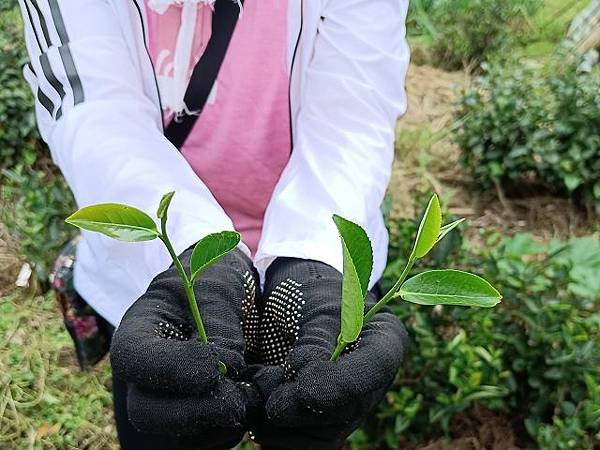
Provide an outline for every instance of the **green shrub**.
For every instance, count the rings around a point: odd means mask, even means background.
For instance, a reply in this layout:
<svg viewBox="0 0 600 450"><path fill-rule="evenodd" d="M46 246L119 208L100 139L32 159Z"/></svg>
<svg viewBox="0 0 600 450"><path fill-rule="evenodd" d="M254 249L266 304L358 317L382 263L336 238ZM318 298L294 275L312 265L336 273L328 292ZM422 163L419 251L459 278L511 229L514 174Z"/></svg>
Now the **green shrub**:
<svg viewBox="0 0 600 450"><path fill-rule="evenodd" d="M22 75L22 67L28 60L23 39L20 14L15 7L5 13L0 10L0 148L0 168L10 168L18 161L20 155L23 150L36 148L38 138L33 107L34 103L32 94Z"/></svg>
<svg viewBox="0 0 600 450"><path fill-rule="evenodd" d="M475 82L474 86L465 92L460 102L456 139L462 150L461 161L479 183L485 187L498 183L510 188L527 185L538 184L559 194L572 195L575 199L600 206L600 69L590 73L577 73L574 64L561 67L554 63L551 67L489 67L486 74Z"/></svg>
<svg viewBox="0 0 600 450"><path fill-rule="evenodd" d="M74 208L72 196L62 177L54 175L50 169L44 170L36 168L37 156L34 152L27 151L21 156L23 160L11 169L4 169L2 173L1 202L3 206L0 216L0 221L6 225L14 237L18 240L21 252L28 262L33 263L38 279L45 285L52 263L61 247L69 238L72 232L64 223L64 219Z"/></svg>
<svg viewBox="0 0 600 450"><path fill-rule="evenodd" d="M506 297L497 309L433 308L399 304L395 309L407 326L412 339L412 346L395 384L372 421L353 437L354 448L401 448L400 442L433 438L437 435L452 435L452 422L460 413L471 410L478 404L509 418L522 444L544 449L590 448L600 444L600 313L597 306L600 301L600 239L593 237L575 239L566 244L556 241L542 246L529 235L521 234L511 238L491 236L485 249L477 250L464 243L462 251L453 256L455 266L478 271L497 286ZM413 221L403 221L392 249L393 257L397 242L414 231ZM393 279L397 265L392 261L387 278Z"/></svg>
<svg viewBox="0 0 600 450"><path fill-rule="evenodd" d="M491 55L508 47L527 29L528 19L541 5L541 0L510 0L501 2L494 0L416 0L411 2L407 26L412 33L416 32L429 37L438 63L443 67L449 69L458 69L484 61Z"/></svg>
<svg viewBox="0 0 600 450"><path fill-rule="evenodd" d="M11 234L18 238L21 252L26 259L35 266L35 272L41 281L46 281L51 262L68 237L69 230L62 220L73 208L72 197L64 181L50 161L46 147L40 141L35 122L33 96L22 75L22 67L27 61L20 14L13 1L0 2L0 194L0 220L7 225Z"/></svg>
<svg viewBox="0 0 600 450"><path fill-rule="evenodd" d="M4 11L14 10L18 3L17 0L0 0L0 13Z"/></svg>

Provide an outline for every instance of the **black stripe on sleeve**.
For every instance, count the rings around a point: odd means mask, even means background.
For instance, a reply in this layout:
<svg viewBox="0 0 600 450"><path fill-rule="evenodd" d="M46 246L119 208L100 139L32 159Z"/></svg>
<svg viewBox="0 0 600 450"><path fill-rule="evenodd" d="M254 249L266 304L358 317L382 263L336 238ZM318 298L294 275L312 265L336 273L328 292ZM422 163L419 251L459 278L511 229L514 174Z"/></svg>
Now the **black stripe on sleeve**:
<svg viewBox="0 0 600 450"><path fill-rule="evenodd" d="M51 99L43 92L38 85L37 92L37 99L44 108L48 111L51 116L53 116L54 105ZM32 75L37 78L37 75L31 63L28 61L27 66Z"/></svg>
<svg viewBox="0 0 600 450"><path fill-rule="evenodd" d="M61 57L69 83L73 92L74 104L76 105L84 101L84 94L81 80L78 73L70 50L68 45L69 39L62 14L59 7L57 0L48 0L51 12L58 35L62 45L59 48L59 53Z"/></svg>
<svg viewBox="0 0 600 450"><path fill-rule="evenodd" d="M61 97L61 101L65 94L61 84L57 80L53 72L46 55L43 50L33 19L30 8L28 4L28 0L22 0L34 35L40 51L40 61L44 75L53 87ZM38 86L37 93L37 98L40 103L50 114L53 118L55 106L52 100ZM47 41L48 42L47 30L42 16L40 15L39 17L42 28ZM29 63L29 67L33 74L37 77L37 75L33 69L32 65ZM60 106L56 114L59 118L62 113ZM35 11L39 11L37 7Z"/></svg>
<svg viewBox="0 0 600 450"><path fill-rule="evenodd" d="M40 63L45 76L49 83L56 91L59 95L61 100L61 104L58 109L56 115L56 119L59 119L62 115L62 102L66 94L63 86L56 77L51 67L47 52L40 55Z"/></svg>
<svg viewBox="0 0 600 450"><path fill-rule="evenodd" d="M34 36L39 48L40 53L41 52L43 51L34 22L31 13L31 11L27 2L27 0L23 0L23 5L24 3L25 8Z"/></svg>
<svg viewBox="0 0 600 450"><path fill-rule="evenodd" d="M37 92L37 98L41 105L49 112L52 117L53 115L54 105L51 99L45 95L43 91L38 87ZM61 112L59 108L59 113Z"/></svg>
<svg viewBox="0 0 600 450"><path fill-rule="evenodd" d="M40 9L36 0L31 0L31 2L37 13L47 47L48 49L52 44L47 25L44 17L43 14Z"/></svg>

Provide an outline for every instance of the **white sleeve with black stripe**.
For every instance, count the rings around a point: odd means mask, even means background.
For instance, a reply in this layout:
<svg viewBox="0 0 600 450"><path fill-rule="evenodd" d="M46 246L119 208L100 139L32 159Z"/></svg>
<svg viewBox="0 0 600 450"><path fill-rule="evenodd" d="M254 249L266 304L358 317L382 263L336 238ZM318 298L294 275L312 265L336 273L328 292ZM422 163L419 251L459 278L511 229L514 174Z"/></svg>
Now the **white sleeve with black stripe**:
<svg viewBox="0 0 600 450"><path fill-rule="evenodd" d="M120 202L135 206L153 215L163 193L177 191L170 212L170 233L177 251L182 251L208 233L233 229L232 223L203 182L199 179L179 152L163 136L158 107L144 87L144 79L139 54L125 38L131 31L123 28L123 18L117 16L113 5L103 0L19 0L25 25L26 41L31 63L23 70L36 98L36 111L41 135L50 147L53 159L62 171L74 193L79 206L105 202ZM83 242L79 246L75 277L76 288L86 300L113 323L117 323L126 309L146 288L153 276L169 266L169 256L158 242L128 245L97 235L85 233Z"/></svg>

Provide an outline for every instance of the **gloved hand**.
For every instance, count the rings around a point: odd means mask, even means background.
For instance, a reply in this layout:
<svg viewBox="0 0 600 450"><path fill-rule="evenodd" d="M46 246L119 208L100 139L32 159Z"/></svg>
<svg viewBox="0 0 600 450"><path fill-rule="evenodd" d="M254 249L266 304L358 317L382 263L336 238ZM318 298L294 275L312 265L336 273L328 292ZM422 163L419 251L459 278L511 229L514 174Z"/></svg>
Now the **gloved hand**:
<svg viewBox="0 0 600 450"><path fill-rule="evenodd" d="M266 449L339 449L348 435L363 422L388 390L400 365L407 342L406 329L387 308L375 315L365 326L359 339L335 363L329 360L335 347L340 328L340 317L342 276L337 270L323 263L291 258L278 258L267 271L259 331L259 346L263 362L269 365L257 373L254 379L266 403L263 415L251 428L257 441ZM377 300L375 294L369 293L366 302L369 309Z"/></svg>
<svg viewBox="0 0 600 450"><path fill-rule="evenodd" d="M130 421L135 428L144 433L183 436L181 442L195 443L194 448L231 448L240 441L246 429L246 417L250 408L259 403L258 392L242 379L246 370L244 352L253 350L258 320L254 304L258 283L252 262L237 248L205 271L195 283L195 291L210 344L199 342L182 283L175 268L171 267L153 280L145 294L136 301L126 313L114 335L111 350L111 361L114 374L128 383L128 412ZM183 265L189 271L191 249L184 252L181 257ZM227 367L226 377L218 371L218 361L222 361Z"/></svg>

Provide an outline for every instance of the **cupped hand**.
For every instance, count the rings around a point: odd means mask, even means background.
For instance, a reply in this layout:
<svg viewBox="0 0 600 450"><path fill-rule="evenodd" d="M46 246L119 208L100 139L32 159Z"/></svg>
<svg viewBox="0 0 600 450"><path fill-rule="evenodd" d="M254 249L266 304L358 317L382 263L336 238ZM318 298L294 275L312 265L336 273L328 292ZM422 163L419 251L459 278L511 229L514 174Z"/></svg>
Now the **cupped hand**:
<svg viewBox="0 0 600 450"><path fill-rule="evenodd" d="M184 443L186 437L197 446L202 442L216 448L230 448L240 441L247 428L247 417L259 402L257 390L245 378L247 366L245 360L246 353L256 351L257 317L254 301L258 286L257 277L250 260L237 248L204 272L195 283L194 289L209 340L206 344L198 340L182 283L174 266L160 274L151 282L147 292L134 303L124 316L114 335L111 350L111 362L115 376L128 382L128 413L130 422L139 431L150 434L181 436ZM189 268L190 249L180 256L185 268ZM219 369L219 361L225 364L227 371L224 376Z"/></svg>
<svg viewBox="0 0 600 450"><path fill-rule="evenodd" d="M270 268L266 275L264 303L261 308L261 321L259 335L260 354L266 366L255 375L254 380L262 395L265 405L262 415L252 426L257 441L267 448L296 449L340 449L347 436L363 422L382 399L389 388L401 363L407 343L406 329L388 309L382 309L365 325L358 341L350 346L337 361L331 361L340 327L341 274L333 268L319 262L280 257ZM376 303L377 299L373 293L369 293L366 300L367 308Z"/></svg>

